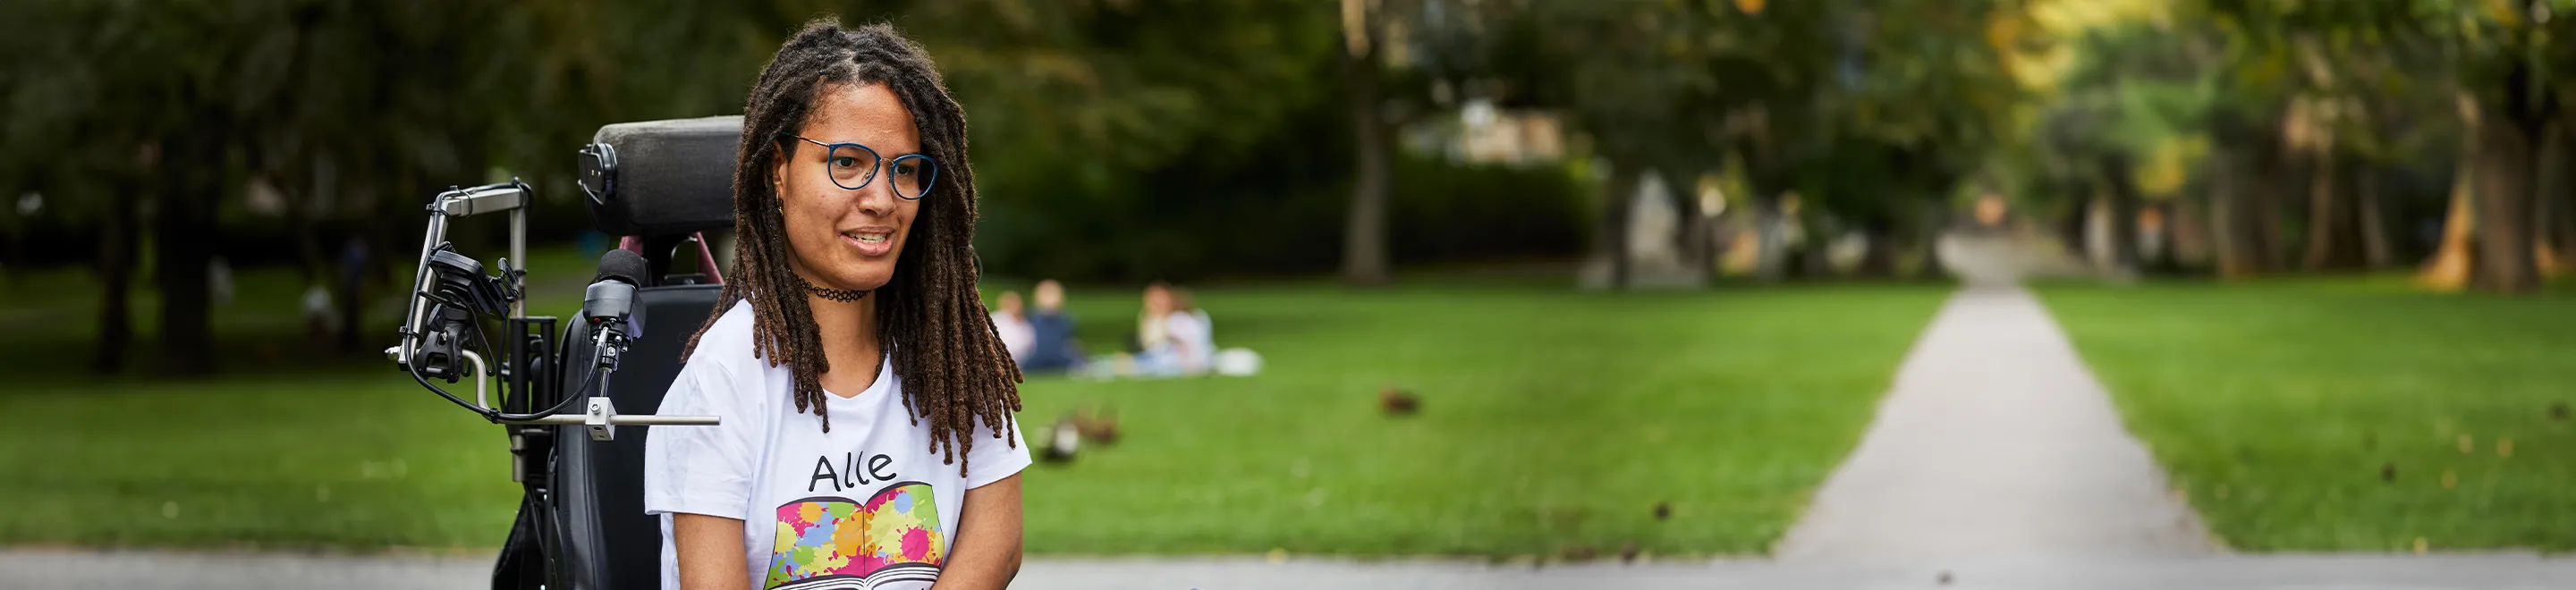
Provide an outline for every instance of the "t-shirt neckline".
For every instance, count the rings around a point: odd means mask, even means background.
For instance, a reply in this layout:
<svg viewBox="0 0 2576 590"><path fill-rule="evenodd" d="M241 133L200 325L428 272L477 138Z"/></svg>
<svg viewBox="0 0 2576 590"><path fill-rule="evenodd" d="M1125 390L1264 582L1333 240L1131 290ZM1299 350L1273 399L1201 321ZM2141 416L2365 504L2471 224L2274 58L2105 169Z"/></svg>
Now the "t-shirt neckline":
<svg viewBox="0 0 2576 590"><path fill-rule="evenodd" d="M890 351L880 353L877 373L869 386L858 393L851 396L843 396L827 388L823 388L818 384L818 388L822 388L826 397L846 401L855 401L887 388L892 378L891 369L891 358Z"/></svg>

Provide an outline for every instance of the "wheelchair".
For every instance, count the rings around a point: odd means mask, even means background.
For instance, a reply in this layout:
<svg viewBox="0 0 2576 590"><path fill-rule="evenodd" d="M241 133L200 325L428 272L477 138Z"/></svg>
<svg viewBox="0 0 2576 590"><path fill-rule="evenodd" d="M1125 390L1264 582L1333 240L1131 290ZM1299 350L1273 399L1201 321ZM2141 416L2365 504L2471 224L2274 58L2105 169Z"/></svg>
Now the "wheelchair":
<svg viewBox="0 0 2576 590"><path fill-rule="evenodd" d="M644 451L649 430L621 426L713 426L715 417L619 413L654 410L680 369L684 343L715 310L723 279L703 232L732 228L731 175L742 126L739 116L608 124L579 153L581 190L595 228L622 241L604 260L577 316L528 316L524 299L527 209L536 199L530 185L513 182L443 191L426 207L429 219L399 342L386 354L422 387L502 427L513 456L512 478L523 487L522 502L491 576L492 588L566 590L659 587L662 532L659 521L642 510ZM451 219L504 214L510 226L508 255L489 272L444 239ZM472 402L443 387L471 379ZM497 403L487 394L498 385Z"/></svg>

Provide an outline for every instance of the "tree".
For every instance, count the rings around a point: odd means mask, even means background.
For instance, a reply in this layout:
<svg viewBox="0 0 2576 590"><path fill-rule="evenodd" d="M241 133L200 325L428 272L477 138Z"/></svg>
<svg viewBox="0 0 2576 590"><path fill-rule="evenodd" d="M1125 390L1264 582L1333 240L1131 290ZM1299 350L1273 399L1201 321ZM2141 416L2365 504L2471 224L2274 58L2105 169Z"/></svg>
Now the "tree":
<svg viewBox="0 0 2576 590"><path fill-rule="evenodd" d="M484 176L495 137L509 132L507 113L531 108L521 90L537 86L523 65L541 31L527 12L504 2L425 4L276 0L240 3L181 2L140 6L106 3L47 3L27 15L39 22L35 44L52 48L54 60L13 64L13 103L45 105L47 122L12 134L6 147L14 159L45 153L75 154L50 169L63 193L103 197L101 272L107 289L99 367L111 371L122 364L125 275L132 267L131 245L150 235L155 287L161 292L159 369L178 375L214 371L208 265L222 232L216 212L255 180L282 186L308 244L326 206L361 236L399 235L417 220L417 208L376 205L378 198L413 204L432 187L475 182ZM147 195L154 214L133 232L121 231ZM401 240L387 238L375 251L392 252ZM308 269L320 257L305 247ZM351 317L349 339L353 341L359 318Z"/></svg>
<svg viewBox="0 0 2576 590"><path fill-rule="evenodd" d="M1367 285L1384 283L1390 278L1386 240L1386 218L1393 133L1383 110L1381 81L1389 18L1387 3L1375 0L1345 0L1341 2L1344 50L1337 55L1345 82L1344 92L1352 122L1356 171L1345 227L1341 274L1345 282Z"/></svg>
<svg viewBox="0 0 2576 590"><path fill-rule="evenodd" d="M1859 190L1860 199L1842 198L1827 201L1832 211L1856 221L1871 245L1859 269L1866 275L1892 275L1896 250L1903 243L1922 251L1921 272L1927 275L1940 272L1935 241L1951 197L1961 184L1988 166L1998 151L2012 140L2012 113L2028 96L2014 82L2006 54L2010 47L1992 32L1999 27L2017 26L2028 17L2017 5L2000 2L1954 2L1907 0L1858 4L1852 34L1858 37L1858 64L1846 64L1849 80L1841 90L1849 115L1828 119L1846 129L1836 149L1876 154L1885 164L1876 184ZM1853 171L1839 167L1817 172L1829 178L1851 178Z"/></svg>
<svg viewBox="0 0 2576 590"><path fill-rule="evenodd" d="M2522 291L2537 287L2534 190L2537 159L2558 116L2558 90L2568 82L2556 73L2565 71L2576 51L2564 40L2576 25L2552 16L2576 8L2576 3L2563 0L2422 0L2356 3L2306 3L2276 0L2210 0L2212 12L2233 20L2254 42L2275 44L2297 39L2390 38L2421 44L2440 56L2453 88L2459 126L2467 137L2460 173L2465 179L2452 211L2474 221L2452 220L2451 229L2474 235L2445 237L2445 247L2428 267L2425 279L2436 287L2454 288L2463 283L2483 290Z"/></svg>
<svg viewBox="0 0 2576 590"><path fill-rule="evenodd" d="M1594 256L1608 263L1613 286L1628 282L1627 203L1644 174L1659 171L1668 185L1685 186L1723 161L1741 162L1753 184L1755 207L1765 229L1763 276L1778 277L1781 266L1777 198L1795 184L1797 163L1816 152L1828 133L1811 124L1820 108L1813 104L1842 52L1832 36L1830 3L1765 3L1525 2L1507 15L1506 35L1523 41L1503 45L1496 74L1529 94L1533 103L1562 109L1609 168ZM1686 262L1705 268L1710 244L1696 198L1684 196L1673 203L1691 223L1684 231Z"/></svg>

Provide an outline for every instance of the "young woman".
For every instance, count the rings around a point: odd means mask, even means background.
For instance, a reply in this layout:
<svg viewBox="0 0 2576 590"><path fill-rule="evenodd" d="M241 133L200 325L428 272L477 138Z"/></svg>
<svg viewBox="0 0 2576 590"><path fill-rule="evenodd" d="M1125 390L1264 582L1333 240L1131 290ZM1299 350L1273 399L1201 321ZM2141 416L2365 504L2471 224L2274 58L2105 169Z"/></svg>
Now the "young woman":
<svg viewBox="0 0 2576 590"><path fill-rule="evenodd" d="M739 240L718 313L692 338L686 363L657 412L719 416L721 426L654 428L648 441L645 509L664 518L663 587L688 589L889 588L1001 588L1015 575L1021 559L1019 471L1031 461L1014 422L1019 376L978 297L971 239L977 211L963 114L922 49L884 24L851 30L819 20L786 41L750 91L733 183Z"/></svg>

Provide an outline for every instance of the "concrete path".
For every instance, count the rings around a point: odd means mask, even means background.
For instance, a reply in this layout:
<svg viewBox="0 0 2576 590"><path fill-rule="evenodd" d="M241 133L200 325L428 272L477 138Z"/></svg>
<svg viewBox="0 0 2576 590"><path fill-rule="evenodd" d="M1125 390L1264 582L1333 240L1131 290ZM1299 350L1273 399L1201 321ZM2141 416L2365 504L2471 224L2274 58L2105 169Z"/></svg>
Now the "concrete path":
<svg viewBox="0 0 2576 590"><path fill-rule="evenodd" d="M2108 398L2035 297L2011 283L1976 282L1952 296L1914 346L1859 447L1822 487L1805 516L1774 549L1779 560L1932 561L1967 558L2026 559L2163 558L2216 553L2193 512L2167 493L2164 478L2143 447L2126 433Z"/></svg>
<svg viewBox="0 0 2576 590"><path fill-rule="evenodd" d="M1250 590L1327 588L1422 589L1618 588L1625 589L2107 589L2457 589L2532 590L2576 587L2576 562L2515 553L2423 556L2321 555L2087 561L2083 560L1966 561L1942 566L1743 560L1542 566L1418 560L1369 562L1305 559L1273 563L1260 558L1032 559L1011 587L1026 590L1106 590L1159 589ZM352 588L411 590L470 590L487 588L488 560L477 557L402 555L359 556L56 551L0 549L0 588L90 589L183 588L210 590L314 590Z"/></svg>

